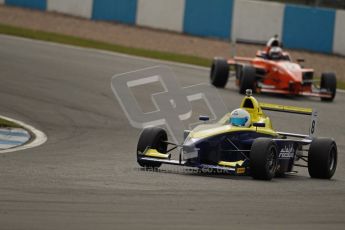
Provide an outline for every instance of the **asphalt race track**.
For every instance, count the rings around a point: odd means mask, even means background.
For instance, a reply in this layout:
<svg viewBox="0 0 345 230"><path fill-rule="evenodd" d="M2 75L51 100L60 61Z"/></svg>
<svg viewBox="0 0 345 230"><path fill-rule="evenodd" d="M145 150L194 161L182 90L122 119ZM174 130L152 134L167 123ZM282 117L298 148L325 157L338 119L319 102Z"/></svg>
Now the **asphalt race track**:
<svg viewBox="0 0 345 230"><path fill-rule="evenodd" d="M334 103L324 103L318 99L279 97L264 95L256 96L261 101L300 106L309 106L317 108L319 113L318 135L334 137L338 145L338 168L332 180L310 179L306 170L301 168L298 174L275 179L270 182L253 180L249 177L239 177L195 173L165 166L158 172L148 172L139 169L135 159L136 144L140 130L132 128L111 91L110 82L112 75L161 64L160 62L114 54L4 36L0 36L0 113L32 125L46 133L48 141L40 147L0 155L0 229L176 229L180 228L193 229L344 229L345 223L345 93L338 93ZM208 70L197 68L168 64L175 72L181 84L186 85L208 82ZM291 115L272 114L273 124L282 131L292 131L306 133L309 120ZM220 93L230 109L236 108L242 99L232 82Z"/></svg>

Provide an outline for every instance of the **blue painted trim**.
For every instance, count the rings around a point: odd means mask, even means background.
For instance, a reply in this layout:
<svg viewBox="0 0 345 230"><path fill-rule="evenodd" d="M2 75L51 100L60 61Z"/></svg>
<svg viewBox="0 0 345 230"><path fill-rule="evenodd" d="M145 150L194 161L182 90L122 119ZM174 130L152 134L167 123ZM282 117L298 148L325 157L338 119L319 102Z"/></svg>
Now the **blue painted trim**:
<svg viewBox="0 0 345 230"><path fill-rule="evenodd" d="M94 0L93 3L92 19L99 20L116 21L129 24L135 24L136 20L137 8L137 0ZM164 17L164 15L161 16Z"/></svg>
<svg viewBox="0 0 345 230"><path fill-rule="evenodd" d="M216 37L224 39L230 38L231 34L232 19L233 11L233 0L216 0L212 1L208 0L185 0L185 7L184 22L183 31L186 33L199 36Z"/></svg>
<svg viewBox="0 0 345 230"><path fill-rule="evenodd" d="M329 53L333 53L333 45L335 26L336 11L331 9L307 7L287 4L284 9L283 30L282 40L287 48L302 49L318 52ZM198 36L215 37L223 39L227 39L231 37L231 30L233 20L234 0L185 0L185 8L183 26L183 32L189 34ZM93 0L92 19L114 21L135 25L136 20L138 0ZM41 10L47 10L47 0L5 0L4 4L9 5Z"/></svg>
<svg viewBox="0 0 345 230"><path fill-rule="evenodd" d="M319 52L332 53L335 21L335 10L327 9L305 7L301 6L290 5L286 5L284 10L283 35L283 42L286 47L291 48L302 49Z"/></svg>
<svg viewBox="0 0 345 230"><path fill-rule="evenodd" d="M23 137L29 137L31 136L27 133L23 132L18 132L8 131L0 130L0 135L12 136Z"/></svg>
<svg viewBox="0 0 345 230"><path fill-rule="evenodd" d="M36 9L44 11L47 9L47 0L5 0L5 4L8 5L23 7L34 9Z"/></svg>
<svg viewBox="0 0 345 230"><path fill-rule="evenodd" d="M0 140L0 145L12 145L14 146L23 144L27 141L14 141L4 140Z"/></svg>

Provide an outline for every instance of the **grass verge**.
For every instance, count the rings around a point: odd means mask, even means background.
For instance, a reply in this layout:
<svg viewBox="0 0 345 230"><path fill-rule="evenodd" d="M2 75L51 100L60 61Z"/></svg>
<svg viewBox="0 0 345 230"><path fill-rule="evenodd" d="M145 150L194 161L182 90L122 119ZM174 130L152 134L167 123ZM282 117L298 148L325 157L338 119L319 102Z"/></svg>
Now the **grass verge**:
<svg viewBox="0 0 345 230"><path fill-rule="evenodd" d="M65 44L77 46L81 47L92 48L122 53L132 55L176 62L196 65L203 66L210 66L211 60L195 56L178 54L174 53L151 50L129 47L113 44L82 38L54 33L35 30L0 24L0 34L4 34L11 35L28 38Z"/></svg>
<svg viewBox="0 0 345 230"><path fill-rule="evenodd" d="M209 67L212 61L209 59L199 57L190 55L186 55L173 53L160 51L150 50L139 48L128 47L120 45L107 43L73 36L41 31L1 24L0 25L0 34L4 34L46 41L54 42L58 43L71 45L88 48L92 48L109 51L144 57L181 63L196 65L200 66ZM345 82L338 81L338 88L345 89Z"/></svg>
<svg viewBox="0 0 345 230"><path fill-rule="evenodd" d="M21 128L21 126L14 122L10 121L7 120L0 117L0 128L5 128L9 127L14 128Z"/></svg>
<svg viewBox="0 0 345 230"><path fill-rule="evenodd" d="M341 89L345 89L345 82L339 81L337 81L337 88Z"/></svg>

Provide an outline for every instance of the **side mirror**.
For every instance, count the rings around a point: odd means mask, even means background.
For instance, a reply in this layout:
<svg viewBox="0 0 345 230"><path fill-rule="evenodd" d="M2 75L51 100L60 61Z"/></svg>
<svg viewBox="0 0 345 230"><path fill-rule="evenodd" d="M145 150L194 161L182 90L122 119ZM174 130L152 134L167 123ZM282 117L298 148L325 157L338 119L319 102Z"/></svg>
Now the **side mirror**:
<svg viewBox="0 0 345 230"><path fill-rule="evenodd" d="M208 121L209 119L209 117L207 116L200 115L199 118L200 121Z"/></svg>
<svg viewBox="0 0 345 230"><path fill-rule="evenodd" d="M252 124L254 125L252 126L257 127L265 127L265 123L262 123L256 122Z"/></svg>

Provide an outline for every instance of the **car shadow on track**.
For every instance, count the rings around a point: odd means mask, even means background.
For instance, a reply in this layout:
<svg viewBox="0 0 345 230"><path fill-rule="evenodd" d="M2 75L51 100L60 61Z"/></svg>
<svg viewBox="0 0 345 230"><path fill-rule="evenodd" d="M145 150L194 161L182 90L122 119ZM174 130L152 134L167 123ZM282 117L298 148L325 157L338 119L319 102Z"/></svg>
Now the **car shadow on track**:
<svg viewBox="0 0 345 230"><path fill-rule="evenodd" d="M143 172L147 172L161 174L161 173L185 176L194 177L212 178L221 179L232 180L249 181L253 180L251 176L249 175L232 175L227 173L211 172L204 172L201 170L196 169L192 168L181 168L177 167L179 168L169 168L151 169L139 168L135 168L136 171ZM304 175L294 174L286 174L286 175L273 178L273 181L292 181L297 182L299 181L304 182L311 179L310 177ZM319 180L317 179L312 179L315 180Z"/></svg>

